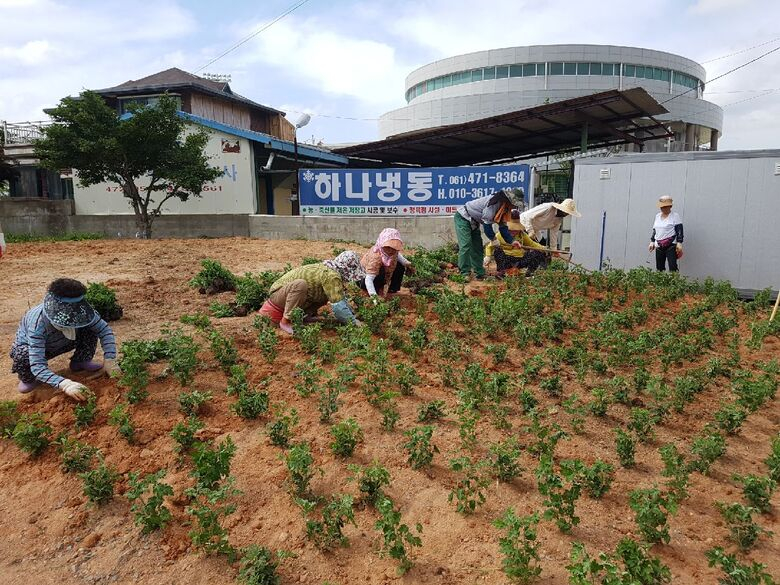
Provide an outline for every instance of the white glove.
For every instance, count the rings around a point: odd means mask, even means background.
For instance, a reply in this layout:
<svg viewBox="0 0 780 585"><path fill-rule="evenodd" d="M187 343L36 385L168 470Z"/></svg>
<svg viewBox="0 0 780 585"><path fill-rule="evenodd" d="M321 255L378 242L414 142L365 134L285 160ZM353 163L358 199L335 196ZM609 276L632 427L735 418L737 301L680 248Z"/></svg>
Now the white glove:
<svg viewBox="0 0 780 585"><path fill-rule="evenodd" d="M66 395L75 400L80 401L84 401L85 399L83 392L89 389L82 384L65 378L58 386Z"/></svg>
<svg viewBox="0 0 780 585"><path fill-rule="evenodd" d="M376 306L381 302L380 298L376 295L372 295L374 296L371 296L371 301L374 306Z"/></svg>
<svg viewBox="0 0 780 585"><path fill-rule="evenodd" d="M655 249L656 245L654 242L650 242L648 246L648 251L652 252Z"/></svg>
<svg viewBox="0 0 780 585"><path fill-rule="evenodd" d="M490 256L485 256L483 262L483 267L487 268L490 264L492 260L492 257Z"/></svg>
<svg viewBox="0 0 780 585"><path fill-rule="evenodd" d="M354 325L359 326L357 327L361 327L365 324L364 323L356 318L354 321Z"/></svg>
<svg viewBox="0 0 780 585"><path fill-rule="evenodd" d="M106 374L113 377L115 374L120 372L120 369L116 359L104 358L103 365L103 369Z"/></svg>

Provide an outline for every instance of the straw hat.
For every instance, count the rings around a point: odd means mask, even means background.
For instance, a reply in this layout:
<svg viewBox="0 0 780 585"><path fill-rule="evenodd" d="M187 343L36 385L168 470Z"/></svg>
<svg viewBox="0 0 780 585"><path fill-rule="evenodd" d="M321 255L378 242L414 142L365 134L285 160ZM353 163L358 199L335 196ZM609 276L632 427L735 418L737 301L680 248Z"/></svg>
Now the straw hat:
<svg viewBox="0 0 780 585"><path fill-rule="evenodd" d="M570 198L563 200L560 204L556 203L551 203L555 208L564 212L572 216L579 218L582 215L576 210L576 205L573 199Z"/></svg>
<svg viewBox="0 0 780 585"><path fill-rule="evenodd" d="M523 231L523 227L519 220L515 219L511 219L507 224L508 229L511 231Z"/></svg>
<svg viewBox="0 0 780 585"><path fill-rule="evenodd" d="M383 247L389 247L394 249L399 252L403 250L403 244L401 240L397 239L391 239L382 244Z"/></svg>
<svg viewBox="0 0 780 585"><path fill-rule="evenodd" d="M673 200L671 196L665 195L659 198L657 206L659 208L667 207L671 207L673 204Z"/></svg>

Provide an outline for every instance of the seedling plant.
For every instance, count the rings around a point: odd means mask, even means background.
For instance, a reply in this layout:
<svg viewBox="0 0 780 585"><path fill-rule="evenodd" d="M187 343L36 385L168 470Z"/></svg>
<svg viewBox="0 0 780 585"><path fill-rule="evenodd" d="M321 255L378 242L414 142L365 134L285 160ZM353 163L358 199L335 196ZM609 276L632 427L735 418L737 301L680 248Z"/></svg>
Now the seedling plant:
<svg viewBox="0 0 780 585"><path fill-rule="evenodd" d="M540 544L537 540L537 526L539 522L538 514L523 516L517 516L513 508L508 508L504 514L493 522L493 526L506 532L499 540L499 547L502 554L502 569L504 573L511 582L523 585L529 584L536 580L541 573L539 550Z"/></svg>
<svg viewBox="0 0 780 585"><path fill-rule="evenodd" d="M161 481L167 473L164 469L153 474L149 474L142 478L138 472L130 472L128 477L129 489L126 494L129 501L133 502L131 509L135 516L135 522L142 526L142 532L146 534L162 528L170 521L172 516L170 511L164 504L164 497L173 495L173 487Z"/></svg>

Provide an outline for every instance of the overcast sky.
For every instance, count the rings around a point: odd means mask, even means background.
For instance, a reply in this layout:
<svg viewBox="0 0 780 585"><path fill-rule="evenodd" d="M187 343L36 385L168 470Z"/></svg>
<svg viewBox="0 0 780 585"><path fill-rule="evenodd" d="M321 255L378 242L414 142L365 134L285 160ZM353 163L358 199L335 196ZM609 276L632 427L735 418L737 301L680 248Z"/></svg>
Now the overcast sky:
<svg viewBox="0 0 780 585"><path fill-rule="evenodd" d="M385 0L311 0L204 71L231 74L233 90L258 102L284 110L294 122L303 110L313 116L312 122L298 133L300 138L336 143L376 139L378 115L404 105L404 77L415 68L438 59L477 50L532 44L579 43L630 45L673 52L705 64L709 80L780 45L780 0L534 0ZM0 118L11 122L42 119L42 108L55 105L63 96L111 86L174 66L192 72L298 3L291 0L174 1L92 0L0 0ZM780 50L707 86L705 98L725 107L725 126L719 149L779 148L780 140Z"/></svg>

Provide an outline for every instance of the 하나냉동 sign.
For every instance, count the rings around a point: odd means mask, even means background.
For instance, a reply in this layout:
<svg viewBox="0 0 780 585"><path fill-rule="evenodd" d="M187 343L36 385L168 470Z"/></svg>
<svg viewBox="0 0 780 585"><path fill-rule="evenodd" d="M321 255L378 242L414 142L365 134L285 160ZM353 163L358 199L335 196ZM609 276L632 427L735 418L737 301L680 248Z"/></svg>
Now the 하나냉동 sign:
<svg viewBox="0 0 780 585"><path fill-rule="evenodd" d="M300 209L302 215L379 215L400 216L445 215L454 213L458 207L471 200L489 195L501 189L522 187L527 196L529 192L530 170L528 164L474 167L355 169L303 169L299 171L299 187Z"/></svg>

